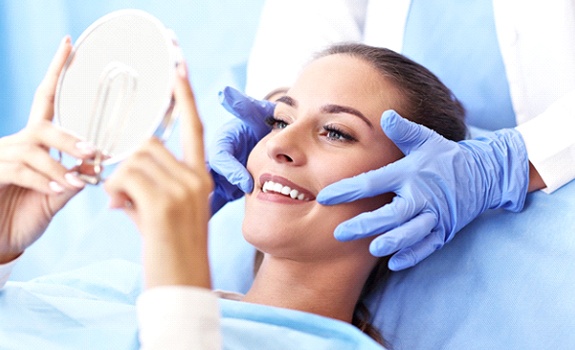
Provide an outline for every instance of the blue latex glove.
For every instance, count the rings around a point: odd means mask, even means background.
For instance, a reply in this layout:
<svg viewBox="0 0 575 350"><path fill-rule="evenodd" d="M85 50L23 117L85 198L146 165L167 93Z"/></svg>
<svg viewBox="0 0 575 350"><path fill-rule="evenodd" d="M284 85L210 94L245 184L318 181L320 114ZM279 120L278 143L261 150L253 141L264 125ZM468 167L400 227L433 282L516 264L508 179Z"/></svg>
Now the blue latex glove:
<svg viewBox="0 0 575 350"><path fill-rule="evenodd" d="M459 230L487 209L502 208L513 211L520 211L524 205L529 179L529 163L523 139L515 129L507 129L492 133L487 137L457 142L449 141L428 128L404 119L393 111L386 111L381 117L381 126L386 135L399 147L406 157L384 167L340 181L324 188L317 197L319 204L332 205L390 192L397 194L392 202L372 212L361 214L339 225L334 234L338 240L346 241L381 234L370 244L370 252L376 256L385 256L395 253L389 261L390 270L400 270L413 266L450 241Z"/></svg>
<svg viewBox="0 0 575 350"><path fill-rule="evenodd" d="M208 147L208 162L215 184L215 188L211 198L211 206L213 215L228 202L235 200L252 191L254 182L251 176L245 167L249 154L253 148L271 129L266 123L266 118L272 116L276 105L272 102L256 100L245 95L232 87L227 87L219 93L220 101L224 108L238 118L229 121L223 125L218 134L218 138Z"/></svg>

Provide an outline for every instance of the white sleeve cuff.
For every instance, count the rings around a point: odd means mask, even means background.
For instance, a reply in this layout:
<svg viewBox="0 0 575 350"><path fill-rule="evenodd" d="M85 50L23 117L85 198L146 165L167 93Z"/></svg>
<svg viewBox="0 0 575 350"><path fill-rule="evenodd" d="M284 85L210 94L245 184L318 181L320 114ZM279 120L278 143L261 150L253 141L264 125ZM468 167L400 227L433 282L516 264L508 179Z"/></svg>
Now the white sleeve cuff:
<svg viewBox="0 0 575 350"><path fill-rule="evenodd" d="M522 134L530 161L538 172L547 186L543 191L549 194L575 178L575 103L575 90L571 92L553 104L542 114L516 127L518 131Z"/></svg>
<svg viewBox="0 0 575 350"><path fill-rule="evenodd" d="M13 268L17 262L20 258L18 258L14 260L5 264L0 264L0 288L3 288L9 278Z"/></svg>
<svg viewBox="0 0 575 350"><path fill-rule="evenodd" d="M212 292L206 289L186 286L167 286L153 288L146 291L139 296L136 305L137 309L141 349L149 350L154 349L221 349L220 316L217 296Z"/></svg>

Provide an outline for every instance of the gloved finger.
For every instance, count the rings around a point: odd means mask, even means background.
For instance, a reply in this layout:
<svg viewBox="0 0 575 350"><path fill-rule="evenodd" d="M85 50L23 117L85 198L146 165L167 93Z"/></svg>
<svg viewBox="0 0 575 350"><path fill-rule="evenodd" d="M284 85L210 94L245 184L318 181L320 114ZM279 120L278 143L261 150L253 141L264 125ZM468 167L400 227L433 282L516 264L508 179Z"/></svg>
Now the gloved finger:
<svg viewBox="0 0 575 350"><path fill-rule="evenodd" d="M399 271L414 266L443 246L443 238L437 232L433 232L419 242L410 247L402 249L391 257L388 263L388 267L393 271Z"/></svg>
<svg viewBox="0 0 575 350"><path fill-rule="evenodd" d="M410 121L401 117L398 113L393 110L387 110L382 115L380 122L383 131L400 150L406 155L417 149L430 140L443 140L443 138L432 130L422 125Z"/></svg>
<svg viewBox="0 0 575 350"><path fill-rule="evenodd" d="M424 212L401 225L389 231L384 233L372 241L369 248L372 255L379 257L386 256L405 248L409 247L419 242L429 235L437 223L438 219L434 213L430 212Z"/></svg>
<svg viewBox="0 0 575 350"><path fill-rule="evenodd" d="M234 88L226 87L219 95L221 105L229 112L246 123L252 130L258 139L260 139L270 131L270 127L266 123L266 119L274 114L275 104L269 101L263 100L257 100L247 96Z"/></svg>
<svg viewBox="0 0 575 350"><path fill-rule="evenodd" d="M251 193L254 185L252 177L243 164L236 159L233 155L224 149L218 149L209 155L209 167L215 172L223 176L230 183L237 186L245 193Z"/></svg>
<svg viewBox="0 0 575 350"><path fill-rule="evenodd" d="M397 196L391 202L374 211L363 213L351 219L344 222L337 226L334 232L335 238L340 241L346 241L369 237L374 235L383 233L403 224L421 211L421 207L398 196Z"/></svg>
<svg viewBox="0 0 575 350"><path fill-rule="evenodd" d="M390 192L394 192L399 188L401 183L405 180L405 174L410 172L405 167L409 164L400 159L381 168L369 171L350 178L343 179L327 186L320 191L316 199L321 205L332 205L349 202L364 198L367 198Z"/></svg>
<svg viewBox="0 0 575 350"><path fill-rule="evenodd" d="M213 191L209 199L210 203L211 214L212 216L216 214L227 202L227 200L217 192Z"/></svg>
<svg viewBox="0 0 575 350"><path fill-rule="evenodd" d="M210 169L209 171L213 179L215 186L214 190L210 196L209 201L210 203L212 216L218 212L223 206L229 202L233 201L242 197L244 193L241 189L236 186L231 184L222 176L214 171Z"/></svg>

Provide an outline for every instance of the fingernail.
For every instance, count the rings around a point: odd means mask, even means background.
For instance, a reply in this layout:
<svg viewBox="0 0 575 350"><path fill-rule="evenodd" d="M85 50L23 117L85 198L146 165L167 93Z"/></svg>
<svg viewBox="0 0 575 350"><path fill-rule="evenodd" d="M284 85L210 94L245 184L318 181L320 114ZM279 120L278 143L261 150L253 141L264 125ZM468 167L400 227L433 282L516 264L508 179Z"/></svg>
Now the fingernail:
<svg viewBox="0 0 575 350"><path fill-rule="evenodd" d="M61 46L67 45L71 43L71 39L70 35L65 35L62 39L60 43L60 47Z"/></svg>
<svg viewBox="0 0 575 350"><path fill-rule="evenodd" d="M249 180L245 181L243 181L238 184L238 185L243 192L247 194L252 192L253 190L253 181Z"/></svg>
<svg viewBox="0 0 575 350"><path fill-rule="evenodd" d="M339 241L344 242L351 240L352 240L353 235L351 235L347 232L346 232L345 228L341 226L341 223L340 226L336 227L334 234L335 239Z"/></svg>
<svg viewBox="0 0 575 350"><path fill-rule="evenodd" d="M54 181L50 181L49 184L50 189L54 192L56 193L60 193L64 191L63 185L62 187L59 183L58 183Z"/></svg>
<svg viewBox="0 0 575 350"><path fill-rule="evenodd" d="M178 64L177 68L177 72L182 78L186 78L187 76L187 66L185 62L186 61L180 61Z"/></svg>
<svg viewBox="0 0 575 350"><path fill-rule="evenodd" d="M75 146L82 154L87 155L92 155L95 153L96 149L92 144L86 141L79 141L81 142L77 142Z"/></svg>
<svg viewBox="0 0 575 350"><path fill-rule="evenodd" d="M82 188L85 186L85 182L78 178L76 173L66 173L64 176L67 182L71 185L77 188Z"/></svg>
<svg viewBox="0 0 575 350"><path fill-rule="evenodd" d="M393 271L399 271L411 267L415 265L415 262L406 255L405 254L397 253L390 259L388 263L388 267Z"/></svg>
<svg viewBox="0 0 575 350"><path fill-rule="evenodd" d="M327 196L326 194L325 196L325 192L320 191L317 196L316 199L317 202L322 205L328 205L329 203Z"/></svg>

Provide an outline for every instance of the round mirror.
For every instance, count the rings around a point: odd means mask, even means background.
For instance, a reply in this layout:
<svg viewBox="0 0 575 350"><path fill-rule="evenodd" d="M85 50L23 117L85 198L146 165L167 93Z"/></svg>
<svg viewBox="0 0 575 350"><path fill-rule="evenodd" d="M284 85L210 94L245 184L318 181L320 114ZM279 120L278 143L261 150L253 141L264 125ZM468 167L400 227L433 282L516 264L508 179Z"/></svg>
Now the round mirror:
<svg viewBox="0 0 575 350"><path fill-rule="evenodd" d="M136 10L120 10L100 18L83 32L75 44L72 52L59 78L55 99L55 119L57 123L93 144L98 151L96 157L87 164L83 163L78 169L93 169L86 172L80 170L80 176L90 183L99 183L103 166L116 163L126 157L153 135L162 138L171 124L171 110L173 106L173 87L175 80L175 69L180 56L172 34L159 20L144 11Z"/></svg>

